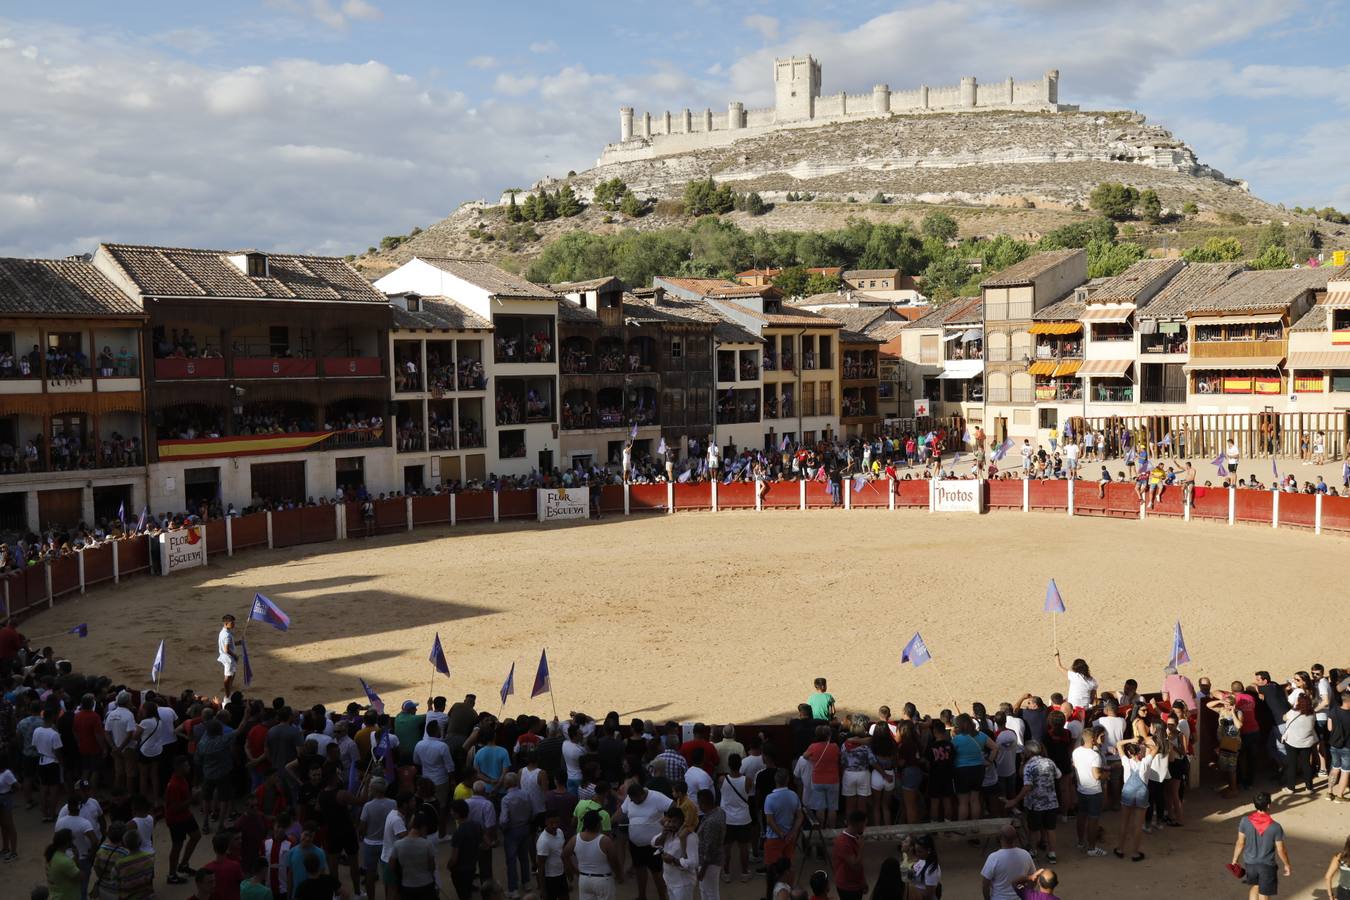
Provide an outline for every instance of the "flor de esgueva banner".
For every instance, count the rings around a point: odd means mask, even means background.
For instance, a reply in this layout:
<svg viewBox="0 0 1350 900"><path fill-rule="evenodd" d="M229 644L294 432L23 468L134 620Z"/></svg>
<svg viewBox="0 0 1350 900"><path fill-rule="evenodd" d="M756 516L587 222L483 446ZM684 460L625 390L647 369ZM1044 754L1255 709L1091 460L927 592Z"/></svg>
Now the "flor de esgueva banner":
<svg viewBox="0 0 1350 900"><path fill-rule="evenodd" d="M589 487L575 487L573 488L539 489L537 493L538 497L538 521L545 522L574 519L587 519L589 515Z"/></svg>
<svg viewBox="0 0 1350 900"><path fill-rule="evenodd" d="M160 568L161 574L166 575L183 570L206 565L207 555L205 530L200 527L192 526L187 528L164 533L159 536Z"/></svg>

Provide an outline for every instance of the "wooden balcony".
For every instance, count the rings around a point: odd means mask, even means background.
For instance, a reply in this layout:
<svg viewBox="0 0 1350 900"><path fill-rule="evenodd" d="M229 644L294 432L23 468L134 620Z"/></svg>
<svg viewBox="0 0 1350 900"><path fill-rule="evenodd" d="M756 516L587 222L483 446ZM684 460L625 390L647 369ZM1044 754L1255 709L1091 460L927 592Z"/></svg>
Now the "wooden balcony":
<svg viewBox="0 0 1350 900"><path fill-rule="evenodd" d="M1287 355L1287 340L1276 341L1192 341L1190 345L1190 355L1192 359L1237 358L1272 357L1283 357Z"/></svg>

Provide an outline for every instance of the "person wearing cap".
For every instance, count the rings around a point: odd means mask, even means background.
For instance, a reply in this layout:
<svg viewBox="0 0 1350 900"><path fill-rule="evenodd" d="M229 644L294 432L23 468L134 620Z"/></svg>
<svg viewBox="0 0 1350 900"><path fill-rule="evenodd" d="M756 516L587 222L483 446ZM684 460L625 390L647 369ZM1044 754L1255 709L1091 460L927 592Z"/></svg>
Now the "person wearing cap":
<svg viewBox="0 0 1350 900"><path fill-rule="evenodd" d="M400 765L411 765L413 761L413 750L422 739L425 732L426 717L417 713L417 703L412 700L404 700L400 713L394 718L393 731L398 740L398 759Z"/></svg>

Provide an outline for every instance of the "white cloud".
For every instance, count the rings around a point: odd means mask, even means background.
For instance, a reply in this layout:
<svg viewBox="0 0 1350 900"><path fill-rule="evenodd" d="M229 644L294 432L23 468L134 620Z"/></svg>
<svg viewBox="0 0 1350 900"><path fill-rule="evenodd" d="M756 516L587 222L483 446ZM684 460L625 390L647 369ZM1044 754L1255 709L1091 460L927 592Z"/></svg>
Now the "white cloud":
<svg viewBox="0 0 1350 900"><path fill-rule="evenodd" d="M438 220L466 198L497 196L503 186L590 164L613 129L609 78L572 66L550 76L549 103L540 105L537 79L521 100L503 96L475 110L467 98L376 62L343 65L291 58L243 68L221 68L163 55L144 39L51 26L16 26L0 19L0 149L0 255L51 256L90 251L98 240L143 241L207 247L257 246L339 253L360 251L380 236ZM35 59L20 53L25 45L41 48Z"/></svg>
<svg viewBox="0 0 1350 900"><path fill-rule="evenodd" d="M537 41L529 44L529 49L532 54L544 54L556 52L558 49L558 45L555 41L551 40Z"/></svg>
<svg viewBox="0 0 1350 900"><path fill-rule="evenodd" d="M777 39L779 35L780 24L778 19L772 16L760 14L747 15L741 22L747 28L757 32L767 41L772 41Z"/></svg>
<svg viewBox="0 0 1350 900"><path fill-rule="evenodd" d="M381 11L367 0L267 0L268 5L278 8L296 15L309 16L334 29L345 29L351 20L370 21L383 17Z"/></svg>
<svg viewBox="0 0 1350 900"><path fill-rule="evenodd" d="M499 61L494 57L490 55L479 55L466 60L466 64L470 67L478 69L486 70L494 68L499 65Z"/></svg>
<svg viewBox="0 0 1350 900"><path fill-rule="evenodd" d="M518 76L507 73L500 73L494 81L494 92L508 96L521 96L534 90L539 85L539 81L536 77L527 75Z"/></svg>

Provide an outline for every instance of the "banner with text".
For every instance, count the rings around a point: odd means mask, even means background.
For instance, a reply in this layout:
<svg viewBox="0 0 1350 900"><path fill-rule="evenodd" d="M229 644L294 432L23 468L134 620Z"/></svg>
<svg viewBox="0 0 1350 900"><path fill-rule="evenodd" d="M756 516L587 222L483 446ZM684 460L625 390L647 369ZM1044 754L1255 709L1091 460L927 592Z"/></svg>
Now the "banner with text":
<svg viewBox="0 0 1350 900"><path fill-rule="evenodd" d="M545 522L573 519L587 519L589 515L589 487L573 487L575 488L538 489L538 521Z"/></svg>
<svg viewBox="0 0 1350 900"><path fill-rule="evenodd" d="M206 565L207 553L205 530L199 526L167 532L159 536L159 547L161 566L161 574L166 575L183 570Z"/></svg>
<svg viewBox="0 0 1350 900"><path fill-rule="evenodd" d="M936 512L968 512L979 513L983 512L983 482L978 480L938 480L933 482L932 491L932 509Z"/></svg>

